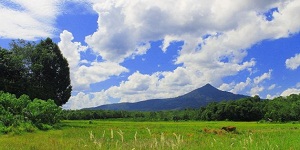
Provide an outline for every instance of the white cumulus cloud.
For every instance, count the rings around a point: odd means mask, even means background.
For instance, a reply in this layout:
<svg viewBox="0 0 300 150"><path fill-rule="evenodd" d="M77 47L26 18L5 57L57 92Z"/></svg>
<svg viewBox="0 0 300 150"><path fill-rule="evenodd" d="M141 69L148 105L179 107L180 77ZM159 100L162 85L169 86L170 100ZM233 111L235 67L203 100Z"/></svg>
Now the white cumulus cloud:
<svg viewBox="0 0 300 150"><path fill-rule="evenodd" d="M83 45L79 42L72 42L74 38L72 33L66 30L64 30L60 35L61 40L58 44L62 52L63 56L67 58L69 65L71 69L76 69L78 66L81 60L80 57L80 52L85 51L89 48L86 46L81 46Z"/></svg>
<svg viewBox="0 0 300 150"><path fill-rule="evenodd" d="M267 79L270 79L271 77L272 70L268 70L270 71L268 73L264 73L264 74L255 78L254 79L254 84L258 84Z"/></svg>
<svg viewBox="0 0 300 150"><path fill-rule="evenodd" d="M104 91L100 91L100 92L86 94L82 92L80 92L76 95L75 96L71 96L67 103L64 105L63 106L64 109L79 109L92 107L101 105L108 104L109 103L109 99Z"/></svg>
<svg viewBox="0 0 300 150"><path fill-rule="evenodd" d="M219 88L222 90L229 91L233 93L238 93L246 89L246 88L250 88L249 92L248 93L252 96L259 95L259 93L266 89L263 83L264 80L270 80L271 78L272 69L268 71L270 72L264 73L260 76L257 76L252 79L248 77L247 77L246 81L237 83L233 82L229 83L223 83ZM268 90L270 90L274 89L276 85L274 84L270 86L269 85Z"/></svg>
<svg viewBox="0 0 300 150"><path fill-rule="evenodd" d="M286 90L282 92L280 96L288 96L292 94L299 94L300 93L300 89L294 88L290 88L286 89Z"/></svg>
<svg viewBox="0 0 300 150"><path fill-rule="evenodd" d="M146 74L142 74L138 72L133 73L132 75L128 77L127 81L121 82L119 86L114 86L108 89L107 92L109 96L120 99L120 102L135 102L143 100L158 98L168 98L178 96L194 89L197 87L191 83L194 81L196 85L207 83L200 80L196 81L197 77L193 76L190 76L188 71L187 73L185 69L179 67L172 72L167 71L165 72L157 72L150 75Z"/></svg>
<svg viewBox="0 0 300 150"><path fill-rule="evenodd" d="M296 54L295 56L290 58L286 60L285 65L286 63L286 68L293 70L297 69L300 65L300 54Z"/></svg>
<svg viewBox="0 0 300 150"><path fill-rule="evenodd" d="M244 90L248 85L249 87L250 82L251 84L251 79L248 77L245 82L241 82L235 85L235 87L231 90L230 91L230 92L237 93L240 91Z"/></svg>
<svg viewBox="0 0 300 150"><path fill-rule="evenodd" d="M60 35L61 40L58 44L64 56L68 60L70 67L71 82L73 87L73 89L77 90L81 89L82 90L88 89L90 85L91 84L100 82L104 81L108 79L112 76L118 76L122 73L130 71L128 69L118 64L118 63L106 61L102 62L92 61L94 62L81 61L80 58L80 52L84 52L89 48L86 46L81 46L83 45L79 42L74 42L72 41L74 38L71 32L64 30ZM86 63L81 63L81 62L85 62Z"/></svg>
<svg viewBox="0 0 300 150"><path fill-rule="evenodd" d="M259 97L259 93L263 91L265 88L262 86L257 86L259 85L255 86L252 88L251 88L250 92L251 96L253 96L258 95Z"/></svg>
<svg viewBox="0 0 300 150"><path fill-rule="evenodd" d="M243 32L256 33L251 31L252 26L256 28L259 23L264 22L263 18L256 15L271 8L277 1L268 2L252 1L231 1L221 2L214 0L210 1L200 0L175 1L169 0L161 1L143 0L145 1L133 0L120 0L118 1L110 0L108 1L95 2L93 6L94 10L99 14L98 25L98 30L93 34L86 37L86 42L106 60L121 62L127 57L133 54L138 44L150 41L164 40L163 50L165 51L169 43L173 41L180 40L185 41L185 46L187 51L191 51L199 45L202 40L203 35L229 32L233 29L243 29ZM256 36L244 36L234 35L240 39L245 40L238 44L243 45L246 49L249 44L254 44ZM255 22L248 27L244 25L253 21ZM241 48L233 45L227 45L231 48ZM253 38L247 42L248 38ZM260 37L258 40L262 40ZM233 40L232 42L238 42Z"/></svg>

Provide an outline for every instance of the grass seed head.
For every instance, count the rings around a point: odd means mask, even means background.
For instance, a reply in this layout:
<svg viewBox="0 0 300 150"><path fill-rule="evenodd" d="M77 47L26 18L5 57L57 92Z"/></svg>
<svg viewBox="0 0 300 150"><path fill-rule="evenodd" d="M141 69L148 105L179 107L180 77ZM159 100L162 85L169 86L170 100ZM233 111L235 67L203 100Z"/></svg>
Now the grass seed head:
<svg viewBox="0 0 300 150"><path fill-rule="evenodd" d="M136 130L134 137L136 143L137 140L137 131Z"/></svg>
<svg viewBox="0 0 300 150"><path fill-rule="evenodd" d="M120 129L117 133L120 135L122 143L123 141L124 143L124 140L123 133Z"/></svg>
<svg viewBox="0 0 300 150"><path fill-rule="evenodd" d="M105 131L104 129L102 136L103 139L105 136Z"/></svg>
<svg viewBox="0 0 300 150"><path fill-rule="evenodd" d="M111 130L111 139L115 138L114 137L114 134L112 128Z"/></svg>
<svg viewBox="0 0 300 150"><path fill-rule="evenodd" d="M150 136L152 136L151 132L149 128L146 128Z"/></svg>
<svg viewBox="0 0 300 150"><path fill-rule="evenodd" d="M94 133L93 135L92 131L89 132L90 138L90 140L93 140L94 138Z"/></svg>

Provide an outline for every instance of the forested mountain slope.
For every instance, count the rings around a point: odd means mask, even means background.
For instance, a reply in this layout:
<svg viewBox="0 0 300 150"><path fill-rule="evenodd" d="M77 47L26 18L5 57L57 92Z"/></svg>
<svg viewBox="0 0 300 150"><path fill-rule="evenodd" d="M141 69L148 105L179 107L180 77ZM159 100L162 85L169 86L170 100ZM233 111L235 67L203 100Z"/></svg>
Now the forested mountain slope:
<svg viewBox="0 0 300 150"><path fill-rule="evenodd" d="M92 108L88 108L86 109L93 110L100 110L98 109L107 110L119 110L140 111L149 111L172 110L176 110L188 108L199 108L208 104L212 102L219 102L223 100L235 100L247 97L249 96L234 94L229 92L223 91L220 90L216 88L209 84L206 84L206 85L181 96L175 97L176 98L158 99L154 99L142 101L134 103L120 103L104 105Z"/></svg>

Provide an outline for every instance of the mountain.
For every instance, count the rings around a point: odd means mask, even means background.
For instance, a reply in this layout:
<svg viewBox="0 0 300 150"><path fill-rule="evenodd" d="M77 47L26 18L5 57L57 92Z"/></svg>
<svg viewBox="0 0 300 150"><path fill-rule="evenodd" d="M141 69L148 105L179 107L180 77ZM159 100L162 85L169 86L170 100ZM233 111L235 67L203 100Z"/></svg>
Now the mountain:
<svg viewBox="0 0 300 150"><path fill-rule="evenodd" d="M249 96L230 93L231 92L222 91L216 88L209 84L206 84L206 85L181 96L175 97L176 98L158 99L154 99L142 101L134 103L119 103L103 105L96 107L91 108L87 108L85 109L92 110L117 110L140 111L150 111L171 110L175 110L189 108L200 108L201 106L205 106L210 103L213 102L219 102L225 100L235 100L247 97Z"/></svg>

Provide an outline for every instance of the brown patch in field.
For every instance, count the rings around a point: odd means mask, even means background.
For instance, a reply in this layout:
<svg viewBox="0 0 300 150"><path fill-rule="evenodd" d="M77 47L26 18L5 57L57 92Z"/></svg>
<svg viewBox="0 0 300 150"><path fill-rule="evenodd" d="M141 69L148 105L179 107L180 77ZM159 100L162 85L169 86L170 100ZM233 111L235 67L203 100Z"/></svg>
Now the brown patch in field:
<svg viewBox="0 0 300 150"><path fill-rule="evenodd" d="M227 131L227 132L231 132L236 131L236 127L232 126L226 126L228 127L223 127L220 129Z"/></svg>
<svg viewBox="0 0 300 150"><path fill-rule="evenodd" d="M202 130L206 133L213 134L220 135L224 134L224 131L219 129L209 129L205 128Z"/></svg>

